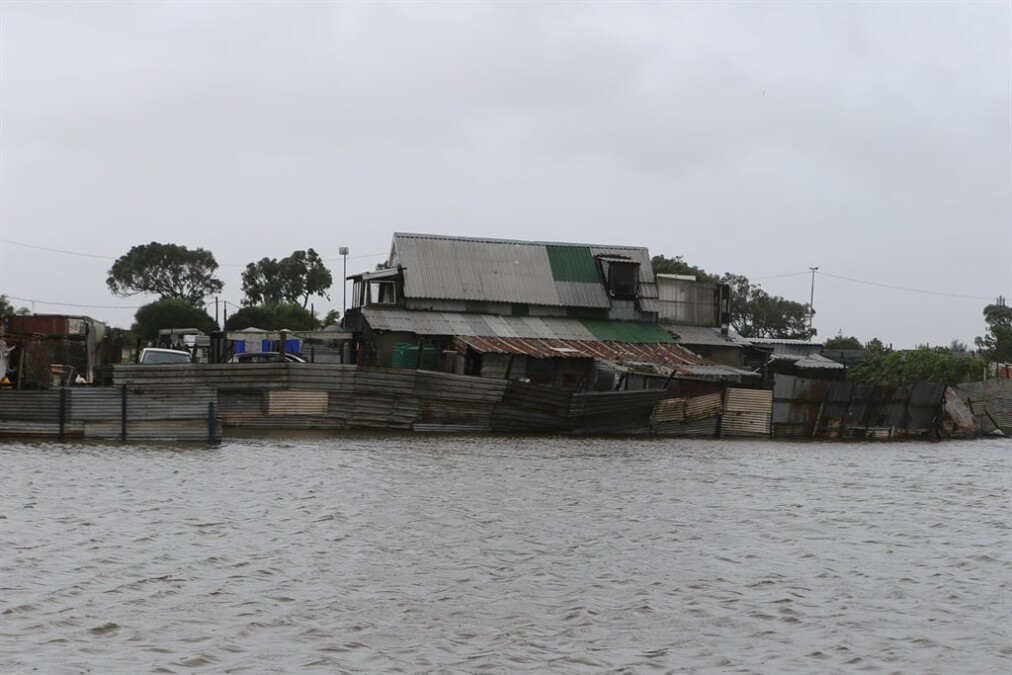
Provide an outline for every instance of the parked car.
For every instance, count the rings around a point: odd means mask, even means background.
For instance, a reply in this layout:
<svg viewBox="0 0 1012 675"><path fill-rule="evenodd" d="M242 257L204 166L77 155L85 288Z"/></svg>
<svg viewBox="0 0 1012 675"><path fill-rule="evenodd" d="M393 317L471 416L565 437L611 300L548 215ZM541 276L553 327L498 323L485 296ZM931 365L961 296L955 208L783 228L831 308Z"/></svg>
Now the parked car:
<svg viewBox="0 0 1012 675"><path fill-rule="evenodd" d="M251 352L247 353L236 354L231 360L232 363L275 363L284 361L290 363L306 363L306 361L300 357L290 353L286 353L282 355L277 352Z"/></svg>
<svg viewBox="0 0 1012 675"><path fill-rule="evenodd" d="M141 352L138 363L143 364L162 364L193 363L192 355L187 351L159 348L145 348Z"/></svg>

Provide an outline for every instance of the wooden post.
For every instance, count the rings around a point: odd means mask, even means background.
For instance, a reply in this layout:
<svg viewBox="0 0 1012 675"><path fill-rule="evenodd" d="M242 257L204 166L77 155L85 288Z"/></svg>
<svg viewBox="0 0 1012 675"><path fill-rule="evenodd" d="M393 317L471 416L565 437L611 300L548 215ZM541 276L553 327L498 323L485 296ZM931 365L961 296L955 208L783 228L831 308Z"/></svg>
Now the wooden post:
<svg viewBox="0 0 1012 675"><path fill-rule="evenodd" d="M120 438L121 442L126 442L127 438L127 385L121 385L121 433Z"/></svg>
<svg viewBox="0 0 1012 675"><path fill-rule="evenodd" d="M666 379L662 387L665 392L665 397L667 397L667 388L669 387L675 376L677 371L673 366L671 372Z"/></svg>
<svg viewBox="0 0 1012 675"><path fill-rule="evenodd" d="M214 401L209 401L208 406L208 444L214 444L216 441L216 424L215 405Z"/></svg>
<svg viewBox="0 0 1012 675"><path fill-rule="evenodd" d="M716 428L715 429L715 434L717 438L722 438L722 423L727 404L728 392L728 388L726 381L723 385L723 389L721 393L721 402L720 411L717 416Z"/></svg>
<svg viewBox="0 0 1012 675"><path fill-rule="evenodd" d="M58 437L60 441L64 440L65 434L65 427L67 408L67 387L61 387L59 391L59 432Z"/></svg>
<svg viewBox="0 0 1012 675"><path fill-rule="evenodd" d="M16 389L23 389L24 378L25 356L27 349L28 342L25 339L19 346L19 364L17 370L17 379Z"/></svg>
<svg viewBox="0 0 1012 675"><path fill-rule="evenodd" d="M853 383L850 383L850 388L847 405L845 409L843 418L841 421L838 438L842 438L844 435L848 420L851 414L855 393L857 389L857 385Z"/></svg>
<svg viewBox="0 0 1012 675"><path fill-rule="evenodd" d="M827 387L822 399L814 422L811 437L816 438L819 428L819 424L821 420L827 398L829 394L829 388Z"/></svg>

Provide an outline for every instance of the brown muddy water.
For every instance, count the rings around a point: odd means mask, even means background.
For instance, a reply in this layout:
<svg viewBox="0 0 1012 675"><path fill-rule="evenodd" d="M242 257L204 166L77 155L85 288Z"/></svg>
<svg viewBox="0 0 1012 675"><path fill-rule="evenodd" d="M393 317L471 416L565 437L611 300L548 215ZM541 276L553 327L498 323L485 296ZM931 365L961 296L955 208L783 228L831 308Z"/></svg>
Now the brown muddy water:
<svg viewBox="0 0 1012 675"><path fill-rule="evenodd" d="M764 672L998 673L1012 671L1012 538L1009 527L1012 442L854 444L375 435L323 439L231 441L217 448L13 443L0 444L0 665L2 673L339 672Z"/></svg>

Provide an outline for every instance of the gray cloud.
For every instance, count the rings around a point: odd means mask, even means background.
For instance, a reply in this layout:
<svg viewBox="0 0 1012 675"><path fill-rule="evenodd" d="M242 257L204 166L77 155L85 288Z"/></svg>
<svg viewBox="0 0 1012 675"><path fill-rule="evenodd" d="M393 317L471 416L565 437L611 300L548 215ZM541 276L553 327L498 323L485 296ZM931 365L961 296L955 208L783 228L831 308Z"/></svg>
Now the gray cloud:
<svg viewBox="0 0 1012 675"><path fill-rule="evenodd" d="M227 300L240 301L238 271L245 262L311 246L333 260L341 244L358 254L382 254L394 230L644 245L705 267L764 279L769 291L803 301L809 296L809 276L780 276L818 265L827 273L886 284L975 296L1012 295L1010 164L1010 12L1008 3L487 3L7 3L0 4L2 169L1 239L117 257L134 244L155 240L209 248L223 264ZM982 335L981 301L907 293L821 276L816 283L817 326L824 337L842 331L906 345ZM103 282L110 261L68 256L0 243L0 293L86 305L137 305L110 297ZM133 311L96 308L86 312L125 326ZM371 267L380 257L357 259L357 269Z"/></svg>

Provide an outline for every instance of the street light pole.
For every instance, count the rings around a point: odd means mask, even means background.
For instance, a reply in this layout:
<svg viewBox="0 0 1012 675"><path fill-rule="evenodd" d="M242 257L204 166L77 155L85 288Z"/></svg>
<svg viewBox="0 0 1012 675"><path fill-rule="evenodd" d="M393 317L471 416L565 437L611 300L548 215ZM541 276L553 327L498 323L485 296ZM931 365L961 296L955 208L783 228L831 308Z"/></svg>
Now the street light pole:
<svg viewBox="0 0 1012 675"><path fill-rule="evenodd" d="M343 258L342 294L343 296L342 303L341 326L345 325L346 304L347 286L347 257L349 253L349 247L339 247L339 253Z"/></svg>
<svg viewBox="0 0 1012 675"><path fill-rule="evenodd" d="M818 271L819 267L810 267L809 269L811 273L811 289L809 309L809 331L811 334L814 314L814 295L815 273Z"/></svg>

